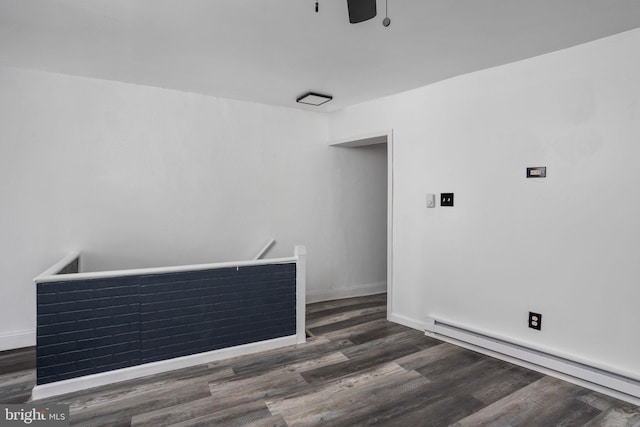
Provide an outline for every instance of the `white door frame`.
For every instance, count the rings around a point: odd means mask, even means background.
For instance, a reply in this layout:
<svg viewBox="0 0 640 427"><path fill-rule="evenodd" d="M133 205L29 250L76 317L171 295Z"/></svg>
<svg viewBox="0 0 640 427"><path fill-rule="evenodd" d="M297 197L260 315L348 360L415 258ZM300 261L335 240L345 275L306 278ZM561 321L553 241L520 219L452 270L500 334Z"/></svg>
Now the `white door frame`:
<svg viewBox="0 0 640 427"><path fill-rule="evenodd" d="M331 142L329 146L352 148L383 143L387 143L387 319L391 320L393 310L393 255L394 251L393 230L393 215L394 175L393 171L394 159L393 129L388 129L367 134L343 138Z"/></svg>

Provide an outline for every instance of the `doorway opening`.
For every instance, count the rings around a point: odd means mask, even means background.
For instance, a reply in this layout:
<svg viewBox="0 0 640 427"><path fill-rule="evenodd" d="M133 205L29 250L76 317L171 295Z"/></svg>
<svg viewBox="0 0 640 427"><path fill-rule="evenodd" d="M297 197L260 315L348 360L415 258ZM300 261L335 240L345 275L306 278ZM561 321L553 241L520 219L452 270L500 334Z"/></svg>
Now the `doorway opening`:
<svg viewBox="0 0 640 427"><path fill-rule="evenodd" d="M387 319L391 320L393 309L393 156L394 152L393 147L393 130L376 131L369 134L344 138L330 143L330 146L353 149L369 148L360 152L364 155L378 147L386 146L386 283L387 305Z"/></svg>

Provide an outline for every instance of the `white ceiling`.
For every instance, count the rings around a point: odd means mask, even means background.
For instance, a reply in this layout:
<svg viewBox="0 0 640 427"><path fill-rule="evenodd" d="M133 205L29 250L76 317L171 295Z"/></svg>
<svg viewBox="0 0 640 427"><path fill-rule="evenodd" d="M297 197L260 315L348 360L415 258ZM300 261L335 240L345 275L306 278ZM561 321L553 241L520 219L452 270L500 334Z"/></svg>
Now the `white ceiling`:
<svg viewBox="0 0 640 427"><path fill-rule="evenodd" d="M349 24L346 0L320 0L320 13L314 13L315 0L0 0L0 64L147 85L270 104L328 111L421 86L454 76L550 52L635 28L640 27L640 0L389 0L390 27L383 28L384 0L378 0L378 17L360 24ZM331 94L335 100L321 107L296 106L295 98L308 90Z"/></svg>

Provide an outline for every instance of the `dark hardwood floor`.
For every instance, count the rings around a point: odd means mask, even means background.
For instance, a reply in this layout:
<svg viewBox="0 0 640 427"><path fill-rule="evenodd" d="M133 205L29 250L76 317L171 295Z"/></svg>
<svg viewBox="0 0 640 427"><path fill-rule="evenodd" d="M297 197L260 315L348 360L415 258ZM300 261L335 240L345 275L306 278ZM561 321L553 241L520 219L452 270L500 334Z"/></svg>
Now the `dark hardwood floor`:
<svg viewBox="0 0 640 427"><path fill-rule="evenodd" d="M47 401L70 404L72 425L103 426L334 426L386 425L398 426L640 426L640 408L581 387L427 337L423 333L386 321L386 295L314 303L307 307L307 327L313 335L305 344L188 368L58 397ZM0 403L21 403L27 400L35 380L33 348L0 353Z"/></svg>

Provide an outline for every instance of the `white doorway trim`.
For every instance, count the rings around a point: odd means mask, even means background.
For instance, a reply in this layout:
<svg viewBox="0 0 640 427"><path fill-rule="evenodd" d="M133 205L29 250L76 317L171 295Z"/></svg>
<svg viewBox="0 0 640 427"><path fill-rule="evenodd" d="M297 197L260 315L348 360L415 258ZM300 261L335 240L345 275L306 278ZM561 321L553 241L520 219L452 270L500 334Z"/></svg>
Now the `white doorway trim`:
<svg viewBox="0 0 640 427"><path fill-rule="evenodd" d="M394 251L393 230L393 220L394 172L393 166L394 160L393 129L388 129L361 135L343 138L330 142L329 146L353 148L376 144L387 143L387 319L390 320L394 317L392 313L393 305L393 255Z"/></svg>

